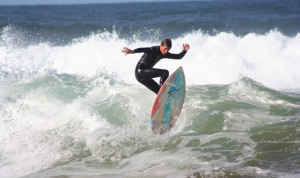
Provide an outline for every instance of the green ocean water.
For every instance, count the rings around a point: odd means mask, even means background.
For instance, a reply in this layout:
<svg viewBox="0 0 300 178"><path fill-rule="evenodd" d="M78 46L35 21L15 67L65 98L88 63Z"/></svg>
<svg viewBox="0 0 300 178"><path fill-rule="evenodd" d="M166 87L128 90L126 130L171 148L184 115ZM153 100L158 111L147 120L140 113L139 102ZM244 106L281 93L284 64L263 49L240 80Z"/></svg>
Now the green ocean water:
<svg viewBox="0 0 300 178"><path fill-rule="evenodd" d="M78 75L56 74L37 77L30 80L1 81L1 101L0 106L1 128L1 154L2 170L15 170L9 174L13 176L20 172L29 173L28 177L76 176L125 177L199 177L203 176L246 177L286 177L298 175L300 165L299 158L300 154L299 131L300 95L293 92L282 92L270 89L250 79L245 77L227 85L190 85L187 89L186 98L181 116L173 130L169 133L159 136L152 133L150 126L150 112L154 97L151 93L139 86L122 82L107 74L99 74L92 77L85 77Z"/></svg>

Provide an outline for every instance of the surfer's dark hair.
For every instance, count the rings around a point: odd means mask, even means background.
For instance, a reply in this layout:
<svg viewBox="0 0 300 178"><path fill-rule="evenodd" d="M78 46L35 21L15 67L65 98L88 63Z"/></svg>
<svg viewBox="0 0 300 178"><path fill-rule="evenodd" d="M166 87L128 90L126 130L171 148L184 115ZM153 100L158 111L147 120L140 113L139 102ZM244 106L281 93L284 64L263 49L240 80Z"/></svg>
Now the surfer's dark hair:
<svg viewBox="0 0 300 178"><path fill-rule="evenodd" d="M161 43L162 46L167 46L169 48L173 47L172 46L172 44L171 39L167 38L168 39L164 39Z"/></svg>

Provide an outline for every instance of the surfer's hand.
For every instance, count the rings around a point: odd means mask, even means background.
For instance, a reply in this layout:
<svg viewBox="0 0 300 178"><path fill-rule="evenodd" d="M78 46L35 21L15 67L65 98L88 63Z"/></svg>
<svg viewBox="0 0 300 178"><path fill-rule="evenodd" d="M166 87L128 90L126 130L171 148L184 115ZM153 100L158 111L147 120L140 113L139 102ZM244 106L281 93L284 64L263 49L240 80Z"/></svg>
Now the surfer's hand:
<svg viewBox="0 0 300 178"><path fill-rule="evenodd" d="M188 51L190 47L189 44L183 44L183 50L187 52Z"/></svg>
<svg viewBox="0 0 300 178"><path fill-rule="evenodd" d="M133 54L134 53L133 50L130 49L126 47L125 47L120 51L126 54L125 55L129 54Z"/></svg>

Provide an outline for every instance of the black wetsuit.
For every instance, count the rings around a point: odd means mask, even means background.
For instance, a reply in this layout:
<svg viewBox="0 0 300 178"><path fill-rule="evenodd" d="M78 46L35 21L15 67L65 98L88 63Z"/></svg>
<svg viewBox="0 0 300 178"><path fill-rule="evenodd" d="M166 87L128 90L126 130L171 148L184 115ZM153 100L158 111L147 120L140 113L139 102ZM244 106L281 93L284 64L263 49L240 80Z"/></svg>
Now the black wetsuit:
<svg viewBox="0 0 300 178"><path fill-rule="evenodd" d="M153 68L154 65L163 58L179 59L183 58L186 53L187 52L183 50L181 53L177 54L168 53L164 55L163 56L160 50L160 46L152 46L154 47L144 48L138 48L134 50L134 53L144 53L144 54L141 58L137 64L135 71L135 75L137 80L148 88L152 91L158 94L160 88L167 78L168 78L169 74L168 70L162 69L157 69ZM159 85L151 78L155 78L156 77L161 77L160 81L160 85Z"/></svg>

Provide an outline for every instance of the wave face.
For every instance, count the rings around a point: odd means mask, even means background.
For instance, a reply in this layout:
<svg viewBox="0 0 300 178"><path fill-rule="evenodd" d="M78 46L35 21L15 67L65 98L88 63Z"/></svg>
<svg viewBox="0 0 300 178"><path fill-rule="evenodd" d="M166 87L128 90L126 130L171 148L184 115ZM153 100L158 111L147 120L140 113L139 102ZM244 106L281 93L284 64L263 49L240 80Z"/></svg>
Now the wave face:
<svg viewBox="0 0 300 178"><path fill-rule="evenodd" d="M222 177L298 177L300 168L299 158L300 98L300 55L299 48L300 44L299 23L292 23L299 20L299 6L297 1L288 1L284 4L278 1L239 2L235 1L209 2L197 2L156 3L136 3L92 5L32 6L0 6L0 177L52 177L56 176L145 177ZM186 98L181 115L175 127L167 134L160 136L151 133L150 114L155 95L136 81L134 75L135 66L142 54L127 55L121 54L121 49L126 46L132 49L157 45L166 37L172 37L173 46L170 52L177 53L181 52L183 43L189 43L191 48L181 61L164 59L154 67L167 69L171 72L180 66L184 69L187 82ZM233 5L241 10L231 10ZM161 18L153 18L155 14Z"/></svg>

